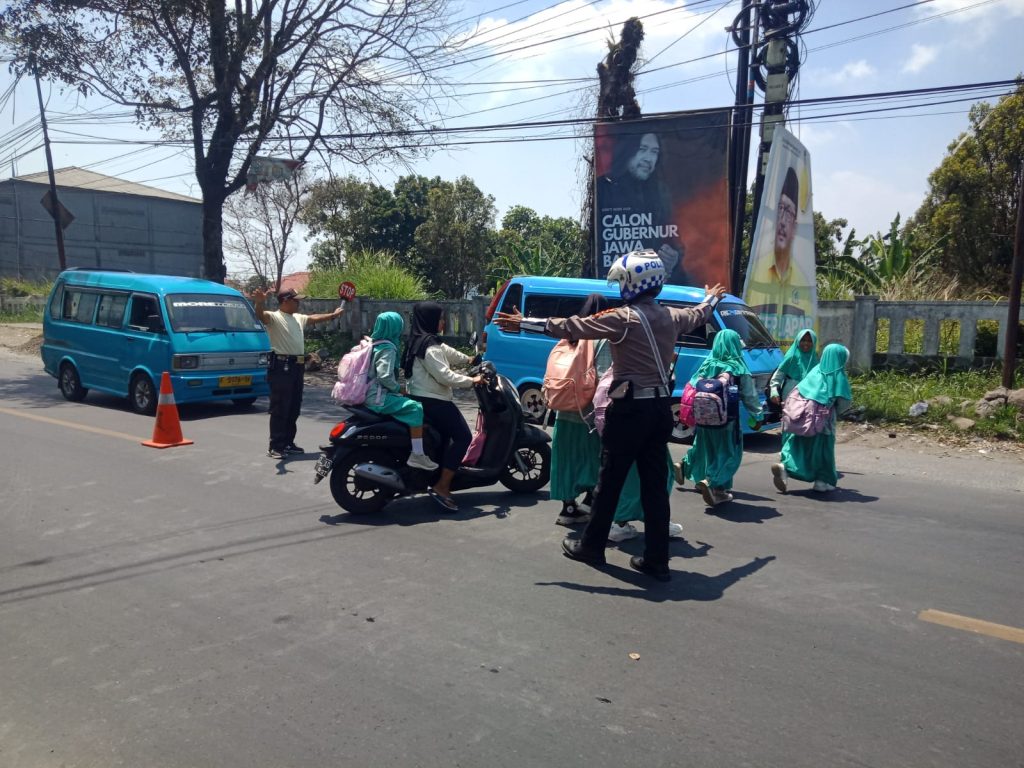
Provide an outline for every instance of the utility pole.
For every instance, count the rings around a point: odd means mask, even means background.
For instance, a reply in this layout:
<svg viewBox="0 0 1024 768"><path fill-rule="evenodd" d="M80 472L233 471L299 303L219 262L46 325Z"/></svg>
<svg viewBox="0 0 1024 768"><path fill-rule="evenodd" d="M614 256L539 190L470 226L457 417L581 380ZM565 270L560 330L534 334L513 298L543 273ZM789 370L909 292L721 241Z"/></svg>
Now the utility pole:
<svg viewBox="0 0 1024 768"><path fill-rule="evenodd" d="M736 104L733 114L733 125L731 139L730 181L732 185L730 203L733 241L731 245L732 263L730 289L734 294L741 290L741 268L747 180L754 91L754 80L750 65L750 53L757 37L757 22L752 20L752 15L754 0L743 0L742 8L729 30L738 49L738 55L735 90L736 94Z"/></svg>
<svg viewBox="0 0 1024 768"><path fill-rule="evenodd" d="M799 70L799 59L798 36L810 11L808 0L764 0L760 9L760 24L763 30L762 42L752 64L756 81L765 93L765 102L762 114L761 135L754 190L752 219L756 222L759 211L768 159L774 135L775 129L785 125L784 110L789 98L789 89Z"/></svg>
<svg viewBox="0 0 1024 768"><path fill-rule="evenodd" d="M60 213L61 209L58 199L47 124L38 70L34 57L30 62L35 79L44 143L45 158L46 158L52 206L51 214L54 220L56 240L60 271L67 269L63 231Z"/></svg>
<svg viewBox="0 0 1024 768"><path fill-rule="evenodd" d="M1014 388L1019 330L1022 283L1024 279L1024 181L1022 181L1018 199L1014 254L1011 273L1007 319L1004 347L1002 379L1002 386L1010 389Z"/></svg>

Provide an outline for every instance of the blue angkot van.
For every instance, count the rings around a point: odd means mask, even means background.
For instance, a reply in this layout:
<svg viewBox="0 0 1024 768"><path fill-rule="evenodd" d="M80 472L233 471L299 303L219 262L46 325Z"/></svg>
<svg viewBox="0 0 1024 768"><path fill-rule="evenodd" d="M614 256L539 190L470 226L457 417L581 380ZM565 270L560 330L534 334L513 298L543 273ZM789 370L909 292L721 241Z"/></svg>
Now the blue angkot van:
<svg viewBox="0 0 1024 768"><path fill-rule="evenodd" d="M242 407L251 406L259 396L268 396L267 369L271 347L269 338L247 299L234 288L196 278L71 268L58 275L44 312L42 358L45 370L56 378L64 398L80 402L91 388L127 398L133 411L145 414L155 413L162 373L169 372L176 403L229 400Z"/></svg>
<svg viewBox="0 0 1024 768"><path fill-rule="evenodd" d="M541 390L548 356L557 339L537 334L504 332L493 321L494 312L511 312L516 308L526 317L567 317L577 313L590 293L605 295L612 307L622 304L618 285L595 279L519 276L507 281L498 291L487 312L487 323L482 338L485 349L484 359L492 361L500 372L511 379L519 391L525 412L535 421L542 421L547 410ZM744 359L753 376L755 388L762 396L774 372L783 359L783 353L755 313L737 297L727 294L715 309L711 322L676 340L675 394L677 410L683 388L708 354L715 331L728 328L738 332L744 344ZM667 306L692 307L704 300L704 289L666 284L656 301ZM749 416L741 403L740 421L744 431L750 433ZM689 437L686 432L680 429L676 433L677 438Z"/></svg>

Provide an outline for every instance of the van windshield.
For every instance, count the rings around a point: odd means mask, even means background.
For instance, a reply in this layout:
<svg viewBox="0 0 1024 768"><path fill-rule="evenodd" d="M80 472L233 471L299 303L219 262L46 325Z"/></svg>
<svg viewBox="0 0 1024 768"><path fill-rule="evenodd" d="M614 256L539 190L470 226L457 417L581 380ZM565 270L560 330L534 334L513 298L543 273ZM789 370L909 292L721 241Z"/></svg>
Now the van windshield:
<svg viewBox="0 0 1024 768"><path fill-rule="evenodd" d="M263 328L248 302L239 296L208 294L174 294L166 296L166 304L171 326L175 332L260 332Z"/></svg>
<svg viewBox="0 0 1024 768"><path fill-rule="evenodd" d="M747 348L768 348L778 346L776 342L756 314L747 305L737 302L730 302L719 305L718 312L726 328L736 331L739 335Z"/></svg>

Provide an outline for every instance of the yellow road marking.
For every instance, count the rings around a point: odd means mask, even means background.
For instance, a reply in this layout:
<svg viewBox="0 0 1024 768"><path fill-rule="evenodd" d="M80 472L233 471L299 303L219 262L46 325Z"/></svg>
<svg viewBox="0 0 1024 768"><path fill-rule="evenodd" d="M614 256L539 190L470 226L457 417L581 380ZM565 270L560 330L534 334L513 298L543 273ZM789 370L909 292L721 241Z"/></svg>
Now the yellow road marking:
<svg viewBox="0 0 1024 768"><path fill-rule="evenodd" d="M1013 642L1024 644L1024 629L999 624L931 609L927 609L917 614L920 620L949 627L986 635Z"/></svg>
<svg viewBox="0 0 1024 768"><path fill-rule="evenodd" d="M0 407L0 413L22 418L93 433L101 435L129 440L133 442L138 442L142 439L137 436L106 429L79 424L36 414L7 408Z"/></svg>

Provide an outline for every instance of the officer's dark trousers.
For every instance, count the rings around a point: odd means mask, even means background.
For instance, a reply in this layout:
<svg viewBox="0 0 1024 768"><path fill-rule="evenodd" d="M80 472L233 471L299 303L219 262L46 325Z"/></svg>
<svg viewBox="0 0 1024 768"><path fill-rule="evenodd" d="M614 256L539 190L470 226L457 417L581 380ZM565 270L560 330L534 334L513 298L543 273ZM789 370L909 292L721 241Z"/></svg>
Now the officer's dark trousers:
<svg viewBox="0 0 1024 768"><path fill-rule="evenodd" d="M277 361L268 371L268 382L270 389L270 436L269 445L271 449L282 450L295 441L297 429L297 419L300 414L304 383L304 368L302 364L290 363L286 372L283 362Z"/></svg>
<svg viewBox="0 0 1024 768"><path fill-rule="evenodd" d="M666 447L672 431L671 398L613 400L607 411L602 441L601 465L592 505L592 518L582 536L582 544L586 549L597 552L604 550L621 492L630 468L636 462L641 486L641 501L644 514L645 563L660 569L668 564L668 525L670 516L665 464Z"/></svg>

